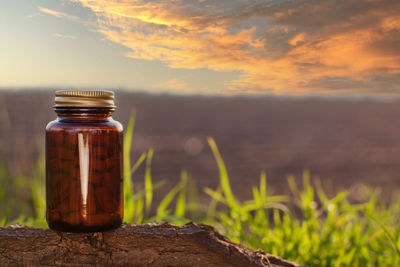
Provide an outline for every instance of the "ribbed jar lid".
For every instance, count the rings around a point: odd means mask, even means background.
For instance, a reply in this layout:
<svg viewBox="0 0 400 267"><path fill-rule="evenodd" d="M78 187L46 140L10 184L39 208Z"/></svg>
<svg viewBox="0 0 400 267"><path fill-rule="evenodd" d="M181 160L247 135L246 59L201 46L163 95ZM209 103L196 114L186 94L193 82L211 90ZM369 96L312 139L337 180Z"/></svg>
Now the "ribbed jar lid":
<svg viewBox="0 0 400 267"><path fill-rule="evenodd" d="M65 90L61 91L56 91L55 96L55 107L110 107L115 108L114 101L114 97L115 95L113 91L107 91L103 90L95 91L70 91Z"/></svg>

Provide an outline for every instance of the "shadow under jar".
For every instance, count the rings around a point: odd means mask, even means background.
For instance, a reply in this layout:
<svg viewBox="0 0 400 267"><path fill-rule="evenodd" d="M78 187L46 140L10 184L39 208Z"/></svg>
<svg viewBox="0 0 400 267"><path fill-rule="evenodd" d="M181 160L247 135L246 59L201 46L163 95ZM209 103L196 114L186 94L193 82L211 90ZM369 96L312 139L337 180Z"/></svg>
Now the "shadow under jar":
<svg viewBox="0 0 400 267"><path fill-rule="evenodd" d="M69 232L91 232L102 231L119 227L123 218L123 181L122 150L123 128L120 123L112 119L111 114L115 110L114 101L114 93L110 91L57 91L54 108L57 115L57 119L49 123L46 128L46 217L49 227L54 230Z"/></svg>

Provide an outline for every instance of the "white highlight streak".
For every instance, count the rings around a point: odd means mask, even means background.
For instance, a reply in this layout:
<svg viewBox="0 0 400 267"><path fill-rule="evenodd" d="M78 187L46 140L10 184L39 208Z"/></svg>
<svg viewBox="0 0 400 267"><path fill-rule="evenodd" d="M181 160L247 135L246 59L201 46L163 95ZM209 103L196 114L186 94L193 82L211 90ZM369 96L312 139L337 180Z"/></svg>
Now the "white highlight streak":
<svg viewBox="0 0 400 267"><path fill-rule="evenodd" d="M81 190L83 205L83 217L87 217L87 210L86 208L88 191L89 161L89 152L88 139L88 135L86 135L84 139L83 133L78 133L78 142L79 156L80 174L80 178Z"/></svg>

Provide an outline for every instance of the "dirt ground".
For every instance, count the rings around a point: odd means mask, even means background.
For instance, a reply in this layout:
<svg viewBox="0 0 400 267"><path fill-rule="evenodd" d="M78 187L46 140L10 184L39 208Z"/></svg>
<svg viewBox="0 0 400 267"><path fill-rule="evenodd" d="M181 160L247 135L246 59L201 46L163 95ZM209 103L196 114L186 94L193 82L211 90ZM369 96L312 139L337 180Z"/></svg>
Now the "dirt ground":
<svg viewBox="0 0 400 267"><path fill-rule="evenodd" d="M304 168L310 169L312 178L320 178L328 191L332 192L362 183L381 188L388 193L400 189L400 103L365 100L357 101L308 98L303 99L268 97L249 98L241 97L217 97L150 95L117 91L117 110L113 117L126 125L132 110L135 110L137 119L134 137L132 158L136 159L140 154L150 148L155 149L152 171L154 181L166 180L168 186L156 193L156 198L178 181L181 169L186 169L201 189L206 186L214 188L218 185L218 169L205 139L208 135L215 138L227 166L234 193L243 199L251 197L251 185L258 184L260 171L267 171L269 191L283 193L286 189L286 175L293 174L299 179ZM46 90L33 90L7 91L1 90L0 95L0 161L6 161L11 174L29 174L38 158L44 153L44 130L47 123L56 117L52 109L54 91ZM139 185L143 182L142 168L134 177L135 183Z"/></svg>

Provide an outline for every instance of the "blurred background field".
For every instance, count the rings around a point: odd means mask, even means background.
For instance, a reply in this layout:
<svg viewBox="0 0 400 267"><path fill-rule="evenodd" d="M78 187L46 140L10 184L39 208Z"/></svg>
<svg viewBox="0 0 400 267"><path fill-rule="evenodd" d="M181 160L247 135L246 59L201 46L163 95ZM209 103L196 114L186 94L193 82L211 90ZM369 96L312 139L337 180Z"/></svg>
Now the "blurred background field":
<svg viewBox="0 0 400 267"><path fill-rule="evenodd" d="M234 192L242 199L251 196L251 185L257 184L260 171L266 171L271 190L278 193L287 192L286 175L293 174L298 180L303 170L308 168L311 172L311 178L320 178L329 194L361 183L381 188L387 196L400 186L400 126L396 122L400 115L399 101L321 99L316 98L270 97L220 97L159 95L142 94L117 91L117 109L113 117L125 125L134 111L137 120L132 149L132 157L136 157L150 148L155 150L153 162L153 176L155 181L165 180L172 184L178 182L181 169L186 169L196 181L199 187L209 186L216 187L218 182L217 168L206 142L206 137L211 136L215 139L227 164ZM0 162L5 163L10 176L26 175L30 176L39 157L44 155L44 130L47 123L56 117L52 107L54 100L54 90L1 90L0 95ZM142 168L137 171L139 176L144 172Z"/></svg>

